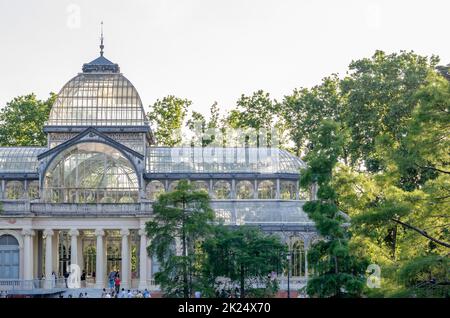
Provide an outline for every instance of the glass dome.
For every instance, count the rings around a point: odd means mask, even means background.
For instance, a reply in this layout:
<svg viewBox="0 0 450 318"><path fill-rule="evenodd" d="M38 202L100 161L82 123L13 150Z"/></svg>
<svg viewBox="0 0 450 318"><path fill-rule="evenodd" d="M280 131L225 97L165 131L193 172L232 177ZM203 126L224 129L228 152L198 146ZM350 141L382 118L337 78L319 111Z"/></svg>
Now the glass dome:
<svg viewBox="0 0 450 318"><path fill-rule="evenodd" d="M146 124L144 109L141 100L137 91L130 81L121 74L112 72L85 72L79 74L67 83L59 93L57 99L52 107L47 125L54 126L141 126Z"/></svg>

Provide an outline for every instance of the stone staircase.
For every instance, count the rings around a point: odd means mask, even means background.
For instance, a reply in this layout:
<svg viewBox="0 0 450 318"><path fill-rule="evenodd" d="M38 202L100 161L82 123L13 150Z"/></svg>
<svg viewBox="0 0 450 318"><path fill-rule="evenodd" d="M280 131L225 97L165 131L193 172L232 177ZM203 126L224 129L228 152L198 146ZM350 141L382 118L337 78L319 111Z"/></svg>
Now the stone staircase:
<svg viewBox="0 0 450 318"><path fill-rule="evenodd" d="M66 289L64 293L62 294L64 298L68 298L70 294L71 296L72 294L72 298L79 298L79 294L83 292L83 299L86 292L87 294L87 298L101 298L102 290L103 289L93 288L80 288L78 289Z"/></svg>

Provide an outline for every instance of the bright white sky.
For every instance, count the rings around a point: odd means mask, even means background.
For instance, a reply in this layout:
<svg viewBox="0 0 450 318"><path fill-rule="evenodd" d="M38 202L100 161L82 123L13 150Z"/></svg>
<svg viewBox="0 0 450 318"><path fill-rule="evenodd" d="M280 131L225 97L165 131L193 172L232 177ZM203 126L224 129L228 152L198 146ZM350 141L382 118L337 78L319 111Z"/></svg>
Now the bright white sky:
<svg viewBox="0 0 450 318"><path fill-rule="evenodd" d="M100 21L104 20L105 56L120 65L122 71L138 90L146 108L159 98L172 94L193 100L193 108L204 113L215 100L223 108L231 108L239 96L260 89L270 92L273 97L280 99L297 87L316 85L323 77L335 72L343 74L351 60L371 56L377 48L388 52L411 50L424 55L436 54L441 57L441 65L450 63L449 21L450 17L450 0L363 1L287 0L77 0L70 1L61 0L0 0L0 107L17 95L35 92L39 98L46 98L51 91L56 92L70 79L80 71L83 63L91 61L98 56Z"/></svg>

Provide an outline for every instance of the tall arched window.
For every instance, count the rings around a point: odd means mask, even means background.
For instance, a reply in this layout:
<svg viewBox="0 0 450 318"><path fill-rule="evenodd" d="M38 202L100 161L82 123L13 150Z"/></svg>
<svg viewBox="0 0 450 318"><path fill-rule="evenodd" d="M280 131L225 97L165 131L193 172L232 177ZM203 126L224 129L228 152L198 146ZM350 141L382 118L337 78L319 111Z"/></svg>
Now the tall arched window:
<svg viewBox="0 0 450 318"><path fill-rule="evenodd" d="M93 142L87 143L80 143L65 150L56 156L48 168L45 175L44 186L44 197L46 202L61 203L123 203L136 202L138 199L139 187L138 178L133 166L129 160L118 150L106 144Z"/></svg>
<svg viewBox="0 0 450 318"><path fill-rule="evenodd" d="M15 200L23 198L24 192L24 187L22 182L20 181L8 181L6 184L6 198L8 199Z"/></svg>
<svg viewBox="0 0 450 318"><path fill-rule="evenodd" d="M216 181L214 185L214 197L217 199L228 199L230 198L231 190L231 186L229 182L224 180L218 180L220 181Z"/></svg>
<svg viewBox="0 0 450 318"><path fill-rule="evenodd" d="M149 182L146 188L146 190L147 198L150 200L157 200L160 195L161 194L165 192L165 188L163 183L161 181L155 180L151 180L153 181Z"/></svg>
<svg viewBox="0 0 450 318"><path fill-rule="evenodd" d="M292 276L305 276L305 256L304 243L302 240L298 240L293 244L291 262Z"/></svg>
<svg viewBox="0 0 450 318"><path fill-rule="evenodd" d="M273 181L269 180L263 180L265 181L261 181L258 185L258 198L261 199L274 199L276 195L276 191L275 186Z"/></svg>
<svg viewBox="0 0 450 318"><path fill-rule="evenodd" d="M8 234L0 236L0 279L19 279L19 244L16 238L11 235Z"/></svg>
<svg viewBox="0 0 450 318"><path fill-rule="evenodd" d="M282 181L280 187L280 198L286 200L295 200L296 198L296 186L295 182L291 181Z"/></svg>
<svg viewBox="0 0 450 318"><path fill-rule="evenodd" d="M242 180L244 181L239 181L236 185L236 191L237 199L253 199L254 197L254 188L253 183L247 180Z"/></svg>

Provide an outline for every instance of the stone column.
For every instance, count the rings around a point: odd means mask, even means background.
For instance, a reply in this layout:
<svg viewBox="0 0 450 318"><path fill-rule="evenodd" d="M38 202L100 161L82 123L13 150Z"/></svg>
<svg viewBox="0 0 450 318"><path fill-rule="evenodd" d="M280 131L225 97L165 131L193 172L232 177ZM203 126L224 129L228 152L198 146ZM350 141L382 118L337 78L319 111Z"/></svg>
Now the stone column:
<svg viewBox="0 0 450 318"><path fill-rule="evenodd" d="M76 264L81 267L79 263L78 265L78 241L79 231L76 229L72 229L69 232L70 237L71 235L71 264Z"/></svg>
<svg viewBox="0 0 450 318"><path fill-rule="evenodd" d="M212 198L214 198L214 188L213 179L210 179L209 182L209 196Z"/></svg>
<svg viewBox="0 0 450 318"><path fill-rule="evenodd" d="M281 197L280 181L280 179L276 179L276 199L280 199Z"/></svg>
<svg viewBox="0 0 450 318"><path fill-rule="evenodd" d="M308 254L309 244L308 240L305 240L304 244L305 256L305 278L308 279Z"/></svg>
<svg viewBox="0 0 450 318"><path fill-rule="evenodd" d="M80 267L81 273L80 271L80 275L84 269L84 264L83 245L83 232L80 232L79 239L78 237L77 244L77 259L79 263L78 264Z"/></svg>
<svg viewBox="0 0 450 318"><path fill-rule="evenodd" d="M38 236L39 238L39 230L33 230L34 233L31 238L32 250L31 252L33 261L32 262L32 277L35 278L42 278L38 276L39 261L38 258L39 247L38 240L39 242Z"/></svg>
<svg viewBox="0 0 450 318"><path fill-rule="evenodd" d="M258 182L255 178L254 183L254 193L253 197L254 199L258 199Z"/></svg>
<svg viewBox="0 0 450 318"><path fill-rule="evenodd" d="M45 283L44 288L49 289L53 288L53 281L52 277L53 267L53 237L54 233L52 229L47 229L44 231L45 241Z"/></svg>
<svg viewBox="0 0 450 318"><path fill-rule="evenodd" d="M130 287L131 285L129 274L130 263L129 242L129 237L130 233L128 229L122 229L120 233L122 237L121 264L121 287L125 288L126 289Z"/></svg>
<svg viewBox="0 0 450 318"><path fill-rule="evenodd" d="M54 235L52 239L52 245L53 243L52 249L53 249L52 253L53 259L53 264L52 266L55 273L57 275L59 271L59 231L54 231Z"/></svg>
<svg viewBox="0 0 450 318"><path fill-rule="evenodd" d="M104 280L105 276L104 271L104 239L105 233L102 229L99 229L95 230L96 240L97 238L96 245L96 279L95 284L96 288L104 288Z"/></svg>
<svg viewBox="0 0 450 318"><path fill-rule="evenodd" d="M231 184L231 199L237 199L236 186L236 180L234 179L232 179Z"/></svg>
<svg viewBox="0 0 450 318"><path fill-rule="evenodd" d="M35 235L34 231L30 229L23 229L22 233L24 240L24 263L23 261L24 267L24 280L32 280L33 278L33 255L32 236Z"/></svg>
<svg viewBox="0 0 450 318"><path fill-rule="evenodd" d="M148 287L147 286L147 265L148 267L147 260L148 256L147 251L147 238L146 233L144 229L139 229L140 241L139 263L139 284L138 289L143 290Z"/></svg>

